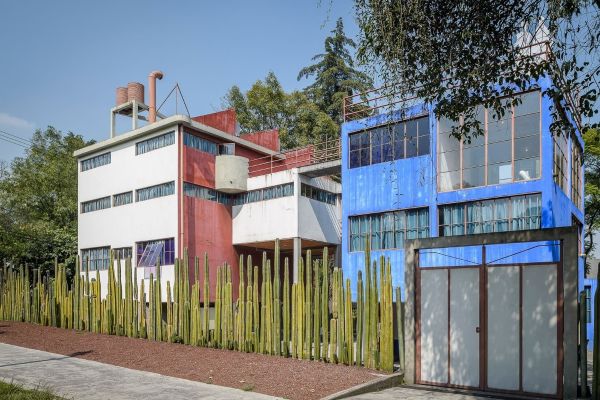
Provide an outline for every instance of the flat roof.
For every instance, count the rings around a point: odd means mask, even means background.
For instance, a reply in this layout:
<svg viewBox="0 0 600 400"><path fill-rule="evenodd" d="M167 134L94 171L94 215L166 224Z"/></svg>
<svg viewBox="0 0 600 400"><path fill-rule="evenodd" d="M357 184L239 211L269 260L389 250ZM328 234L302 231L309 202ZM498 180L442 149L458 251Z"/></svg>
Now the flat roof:
<svg viewBox="0 0 600 400"><path fill-rule="evenodd" d="M278 156L278 158L284 158L279 153L272 150L236 136L224 132L217 129L193 120L189 117L184 115L174 115L143 127L124 133L111 138L80 149L73 153L75 157L82 158L105 150L120 144L140 139L157 131L173 125L177 125L181 124L199 131L213 137L223 140L227 142L231 142L266 155Z"/></svg>

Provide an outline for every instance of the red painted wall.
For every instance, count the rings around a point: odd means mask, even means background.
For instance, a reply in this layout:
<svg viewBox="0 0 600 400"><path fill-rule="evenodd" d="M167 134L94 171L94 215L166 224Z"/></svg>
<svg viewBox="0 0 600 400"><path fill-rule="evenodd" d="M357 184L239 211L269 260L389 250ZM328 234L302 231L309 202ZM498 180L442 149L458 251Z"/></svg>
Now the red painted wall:
<svg viewBox="0 0 600 400"><path fill-rule="evenodd" d="M200 260L200 279L202 286L204 281L203 270L204 254L208 253L209 263L210 285L210 295L211 303L215 298L215 293L217 273L217 268L227 262L232 268L233 298L237 299L239 277L238 260L238 255L232 243L232 222L231 207L213 201L189 197L186 196L184 202L184 215L185 247L188 248L190 275L192 282L194 274L194 257L198 256ZM200 292L203 299L203 285Z"/></svg>
<svg viewBox="0 0 600 400"><path fill-rule="evenodd" d="M211 188L215 188L215 156L195 149L184 146L183 151L184 163L183 180L192 183L202 186Z"/></svg>
<svg viewBox="0 0 600 400"><path fill-rule="evenodd" d="M263 131L251 133L241 135L240 138L247 140L251 142L267 148L274 151L279 152L280 150L279 131L278 129Z"/></svg>
<svg viewBox="0 0 600 400"><path fill-rule="evenodd" d="M193 120L212 127L233 135L236 130L236 121L237 123L236 113L234 109L229 109L227 110L221 111L192 118Z"/></svg>

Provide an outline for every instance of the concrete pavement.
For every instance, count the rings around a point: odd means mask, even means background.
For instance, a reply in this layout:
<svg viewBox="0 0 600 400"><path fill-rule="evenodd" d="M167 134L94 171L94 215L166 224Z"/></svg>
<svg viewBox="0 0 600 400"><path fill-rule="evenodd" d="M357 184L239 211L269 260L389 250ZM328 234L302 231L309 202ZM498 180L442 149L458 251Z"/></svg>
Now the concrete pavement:
<svg viewBox="0 0 600 400"><path fill-rule="evenodd" d="M421 389L417 389L405 386L400 386L376 392L355 396L349 398L356 400L386 400L391 399L414 400L489 400L494 398L492 397L483 397L433 390Z"/></svg>
<svg viewBox="0 0 600 400"><path fill-rule="evenodd" d="M225 387L166 376L148 372L134 370L102 363L0 343L0 380L19 383L27 387L42 387L50 389L57 395L76 400L128 400L132 399L159 400L165 399L172 400L209 399L221 400L238 399L264 400L275 398L266 395Z"/></svg>

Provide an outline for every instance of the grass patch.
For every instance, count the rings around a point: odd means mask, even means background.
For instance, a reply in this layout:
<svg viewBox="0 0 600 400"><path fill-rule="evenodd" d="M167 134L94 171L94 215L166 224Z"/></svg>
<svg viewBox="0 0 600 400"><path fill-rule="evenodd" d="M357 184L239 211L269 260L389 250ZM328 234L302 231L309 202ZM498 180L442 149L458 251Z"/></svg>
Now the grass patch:
<svg viewBox="0 0 600 400"><path fill-rule="evenodd" d="M22 385L0 381L0 399L7 400L63 400L63 398L55 395L48 389L40 388L33 390L23 388Z"/></svg>
<svg viewBox="0 0 600 400"><path fill-rule="evenodd" d="M244 391L250 392L254 390L254 385L250 384L245 384L241 389Z"/></svg>

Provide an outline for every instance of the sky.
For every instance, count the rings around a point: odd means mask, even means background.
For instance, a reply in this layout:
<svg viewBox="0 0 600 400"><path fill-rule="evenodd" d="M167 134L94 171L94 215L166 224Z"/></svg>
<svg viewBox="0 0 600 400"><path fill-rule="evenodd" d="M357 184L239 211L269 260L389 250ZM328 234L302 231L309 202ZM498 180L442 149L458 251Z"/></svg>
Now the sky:
<svg viewBox="0 0 600 400"><path fill-rule="evenodd" d="M353 11L353 1L304 0L202 1L35 1L4 1L0 8L0 130L29 140L34 131L50 125L64 132L72 131L88 139L103 140L109 137L110 108L115 104L115 88L136 80L147 86L148 72L158 69L164 71L164 78L157 83L157 100L159 105L178 82L192 117L220 110L223 96L233 84L245 90L272 70L287 91L304 88L310 81L296 81L300 68L311 64L311 57L323 51L323 43L340 16L344 19L346 34L355 38L358 32ZM0 140L0 160L8 161L23 154L23 147Z"/></svg>

